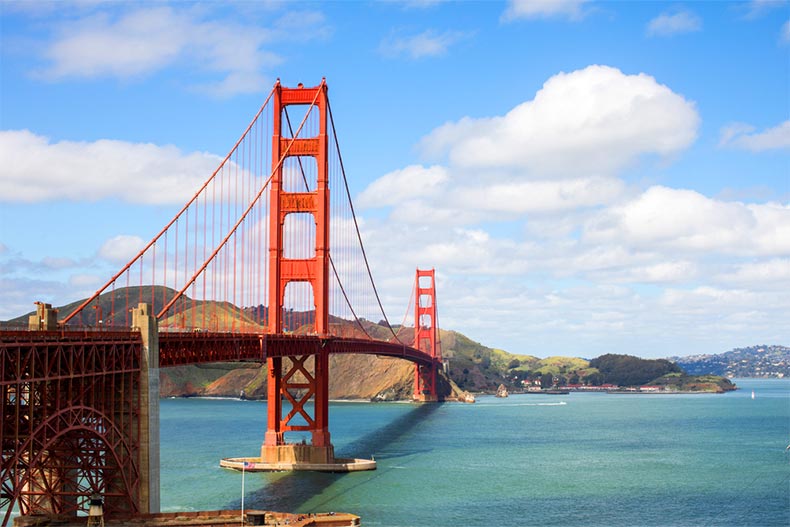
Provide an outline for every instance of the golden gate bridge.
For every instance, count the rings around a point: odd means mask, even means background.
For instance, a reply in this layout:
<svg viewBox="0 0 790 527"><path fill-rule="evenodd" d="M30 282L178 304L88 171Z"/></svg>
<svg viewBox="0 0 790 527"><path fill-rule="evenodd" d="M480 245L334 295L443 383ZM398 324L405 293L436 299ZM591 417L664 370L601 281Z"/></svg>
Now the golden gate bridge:
<svg viewBox="0 0 790 527"><path fill-rule="evenodd" d="M103 495L106 514L142 514L159 510L158 368L209 362L253 361L267 364L267 425L259 457L249 458L259 467L335 466L344 462L335 458L329 430L328 391L330 354L349 353L398 357L415 363L414 399L435 402L441 397L437 381L442 361L438 327L434 270L418 270L403 324L392 325L387 318L371 272L349 190L325 80L317 86L288 88L277 82L243 134L210 177L165 227L104 285L85 301L62 309L62 320L51 306L39 303L27 329L0 329L0 374L2 466L0 470L0 508L5 526L16 509L22 514L74 514L87 510L91 495ZM294 434L310 435L310 444L288 441Z"/></svg>

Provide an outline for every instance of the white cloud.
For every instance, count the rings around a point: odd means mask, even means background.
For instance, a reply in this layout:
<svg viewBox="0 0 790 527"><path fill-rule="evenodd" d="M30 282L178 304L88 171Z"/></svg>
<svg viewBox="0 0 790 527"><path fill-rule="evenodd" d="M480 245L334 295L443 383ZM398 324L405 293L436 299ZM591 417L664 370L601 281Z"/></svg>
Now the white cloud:
<svg viewBox="0 0 790 527"><path fill-rule="evenodd" d="M790 18L782 26L780 36L780 42L785 43L790 43Z"/></svg>
<svg viewBox="0 0 790 527"><path fill-rule="evenodd" d="M441 191L443 184L449 180L446 168L437 165L429 167L425 167L418 165L411 165L405 168L388 173L371 183L359 196L354 202L361 207L378 207L395 205L407 200L432 196Z"/></svg>
<svg viewBox="0 0 790 527"><path fill-rule="evenodd" d="M45 267L49 269L55 270L64 269L75 267L82 264L81 262L77 262L71 258L59 257L46 257L42 259L41 264Z"/></svg>
<svg viewBox="0 0 790 527"><path fill-rule="evenodd" d="M126 263L136 256L145 245L145 241L140 237L133 235L118 235L105 241L98 251L98 256L111 262L118 263Z"/></svg>
<svg viewBox="0 0 790 527"><path fill-rule="evenodd" d="M701 286L690 290L682 289L667 289L662 296L662 303L667 306L676 306L681 309L685 310L696 311L708 309L714 306L721 307L731 305L754 305L757 295L749 291L740 289L724 289L708 286Z"/></svg>
<svg viewBox="0 0 790 527"><path fill-rule="evenodd" d="M4 13L20 13L35 17L46 16L67 6L71 13L85 13L90 11L102 3L106 2L106 0L74 0L68 1L64 0L58 1L25 1L7 1L3 2L3 9Z"/></svg>
<svg viewBox="0 0 790 527"><path fill-rule="evenodd" d="M107 278L91 274L74 274L69 279L69 286L80 289L98 289L102 284L102 278L106 279Z"/></svg>
<svg viewBox="0 0 790 527"><path fill-rule="evenodd" d="M770 260L753 262L735 265L732 269L719 274L716 279L721 282L734 284L744 286L754 287L760 285L774 289L778 287L782 288L786 290L790 289L790 259L786 258L775 258Z"/></svg>
<svg viewBox="0 0 790 527"><path fill-rule="evenodd" d="M403 0L402 3L406 8L423 9L434 7L449 0Z"/></svg>
<svg viewBox="0 0 790 527"><path fill-rule="evenodd" d="M693 262L686 260L678 260L676 261L665 261L654 264L641 267L633 267L629 269L624 277L626 281L644 283L654 283L685 282L698 276L698 266Z"/></svg>
<svg viewBox="0 0 790 527"><path fill-rule="evenodd" d="M183 153L177 147L109 140L100 140L93 142L52 141L26 130L0 131L0 162L5 168L0 174L0 201L29 203L52 200L92 201L114 196L131 203L158 204L177 204L185 202L210 175L221 161L219 157L201 152Z"/></svg>
<svg viewBox="0 0 790 527"><path fill-rule="evenodd" d="M522 103L503 116L476 119L468 118L439 127L422 140L421 146L426 155L434 158L447 153L452 164L470 168L518 169L522 175L578 177L585 175L608 175L634 162L644 155L672 156L689 146L695 140L700 119L693 104L646 74L627 75L615 68L604 66L591 66L569 73L561 73L550 78L532 100Z"/></svg>
<svg viewBox="0 0 790 527"><path fill-rule="evenodd" d="M83 77L111 76L128 77L150 73L177 59L188 39L190 22L187 18L179 16L170 8L163 7L134 12L113 23L108 15L102 14L87 18L63 29L59 39L55 41L48 51L47 56L52 62L52 67L44 74L53 79L72 76Z"/></svg>
<svg viewBox="0 0 790 527"><path fill-rule="evenodd" d="M529 181L495 184L486 186L461 188L451 194L451 200L461 208L519 214L532 213L558 212L609 203L622 194L624 186L621 181L613 178L590 177L592 178L571 179L558 181Z"/></svg>
<svg viewBox="0 0 790 527"><path fill-rule="evenodd" d="M446 31L439 33L432 30L428 30L419 34L410 36L401 36L393 35L383 40L378 48L382 55L389 57L397 57L404 56L411 59L418 59L445 55L451 46L468 37L467 33L456 31Z"/></svg>
<svg viewBox="0 0 790 527"><path fill-rule="evenodd" d="M502 21L510 21L520 19L561 18L566 18L572 20L578 20L584 17L586 13L583 7L589 0L509 0L507 8L502 17Z"/></svg>
<svg viewBox="0 0 790 527"><path fill-rule="evenodd" d="M657 357L697 349L724 351L736 341L781 342L788 334L782 323L790 306L786 264L790 253L790 204L744 202L712 198L695 191L658 186L641 188L622 180L620 172L645 156L676 157L695 140L700 119L693 104L647 75L626 75L613 68L593 66L551 78L536 96L501 116L455 121L433 130L421 143L424 153L440 160L435 165L411 166L389 173L370 185L356 202L378 209L366 224L366 246L376 277L410 277L415 266L435 266L442 279L439 302L445 327L461 327L473 338L488 338L487 344L544 356L554 353L597 355L620 345L627 349L635 341L652 343L638 353ZM408 301L409 284L390 279L379 283L388 305L400 307ZM489 342L493 330L500 342Z"/></svg>
<svg viewBox="0 0 790 527"><path fill-rule="evenodd" d="M45 53L50 65L36 74L48 79L112 77L126 79L150 75L167 67L186 65L192 75L213 80L194 81L193 85L198 89L220 97L259 91L267 82L264 72L281 62L280 56L262 47L276 40L301 40L324 36L327 32L322 14L314 12L287 13L267 28L227 21L205 21L200 18L201 10L158 6L123 12L115 16L108 10L64 24Z"/></svg>
<svg viewBox="0 0 790 527"><path fill-rule="evenodd" d="M733 148L748 150L754 152L778 149L786 149L790 148L790 120L787 120L772 128L767 129L762 132L755 132L756 128L750 125L742 123L734 123L722 128L720 136L719 146Z"/></svg>
<svg viewBox="0 0 790 527"><path fill-rule="evenodd" d="M746 6L746 18L751 19L758 18L764 15L773 9L782 7L786 5L787 0L751 0Z"/></svg>
<svg viewBox="0 0 790 527"><path fill-rule="evenodd" d="M354 201L362 208L394 207L390 218L400 222L425 224L466 225L486 219L501 219L515 218L529 213L549 214L608 204L616 200L624 191L624 184L619 179L596 177L559 180L517 181L493 182L487 185L472 184L460 176L453 179L447 169L437 165L427 168L417 165L413 165L386 175L371 183Z"/></svg>
<svg viewBox="0 0 790 527"><path fill-rule="evenodd" d="M731 254L790 255L790 205L770 204L744 204L736 202L725 202L709 198L695 191L655 186L625 204L613 207L603 212L585 226L584 236L586 243L626 243L635 248L655 248L667 251L713 252Z"/></svg>
<svg viewBox="0 0 790 527"><path fill-rule="evenodd" d="M435 199L414 199L401 202L394 207L389 216L392 221L408 224L440 226L463 226L473 224L482 220L483 216L476 210L464 209L460 208L449 199L433 198Z"/></svg>
<svg viewBox="0 0 790 527"><path fill-rule="evenodd" d="M3 293L3 301L0 305L0 320L6 320L17 317L34 310L33 301L50 302L66 289L63 283L56 280L49 280L7 277L0 275L0 289Z"/></svg>
<svg viewBox="0 0 790 527"><path fill-rule="evenodd" d="M702 27L702 20L695 14L686 10L680 10L673 13L663 13L650 21L647 27L647 34L650 36L670 36L678 34L699 31Z"/></svg>

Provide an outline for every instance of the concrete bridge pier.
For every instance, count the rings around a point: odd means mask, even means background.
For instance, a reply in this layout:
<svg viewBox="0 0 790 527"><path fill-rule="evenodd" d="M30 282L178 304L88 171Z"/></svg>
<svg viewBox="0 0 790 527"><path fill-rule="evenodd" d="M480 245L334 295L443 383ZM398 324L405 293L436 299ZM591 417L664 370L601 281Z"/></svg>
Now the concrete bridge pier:
<svg viewBox="0 0 790 527"><path fill-rule="evenodd" d="M58 322L57 320L58 310L52 308L51 304L35 301L36 309L36 314L28 316L29 321L28 328L31 331L53 331L58 329Z"/></svg>
<svg viewBox="0 0 790 527"><path fill-rule="evenodd" d="M140 401L139 425L140 429L140 473L139 512L144 513L160 513L160 442L159 419L159 352L158 323L149 304L141 303L132 310L132 325L134 329L140 329L143 345L141 356Z"/></svg>

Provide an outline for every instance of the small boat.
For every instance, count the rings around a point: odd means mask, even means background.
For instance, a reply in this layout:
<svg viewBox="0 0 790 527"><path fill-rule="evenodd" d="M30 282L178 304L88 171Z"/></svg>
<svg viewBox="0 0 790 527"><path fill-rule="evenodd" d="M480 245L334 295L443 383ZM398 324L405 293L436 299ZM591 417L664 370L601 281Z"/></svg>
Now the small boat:
<svg viewBox="0 0 790 527"><path fill-rule="evenodd" d="M751 395L751 399L755 400L753 399L755 399L755 394L754 390L752 390Z"/></svg>

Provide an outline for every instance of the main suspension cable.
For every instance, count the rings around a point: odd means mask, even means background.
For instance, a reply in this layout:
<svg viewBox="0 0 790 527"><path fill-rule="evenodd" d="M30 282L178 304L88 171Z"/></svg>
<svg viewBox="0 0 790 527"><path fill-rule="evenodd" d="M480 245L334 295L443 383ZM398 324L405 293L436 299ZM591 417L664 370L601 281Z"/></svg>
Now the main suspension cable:
<svg viewBox="0 0 790 527"><path fill-rule="evenodd" d="M399 343L404 344L398 337L391 325L383 308L383 306L373 278L362 240L350 193L338 140L332 112L331 105L327 98L327 107L332 127L332 132L334 137L336 149L346 192L348 199L357 236L360 246L366 269L379 307L389 330Z"/></svg>
<svg viewBox="0 0 790 527"><path fill-rule="evenodd" d="M348 307L354 317L355 321L364 334L370 339L373 340L372 336L367 331L355 311L347 294L338 272L334 263L334 261L330 252L329 257L329 261L341 291ZM297 155L297 160L305 187L306 191L310 192L309 184L307 180L303 164L300 157ZM286 108L284 108L284 112L289 131L292 137L294 135L290 119Z"/></svg>

